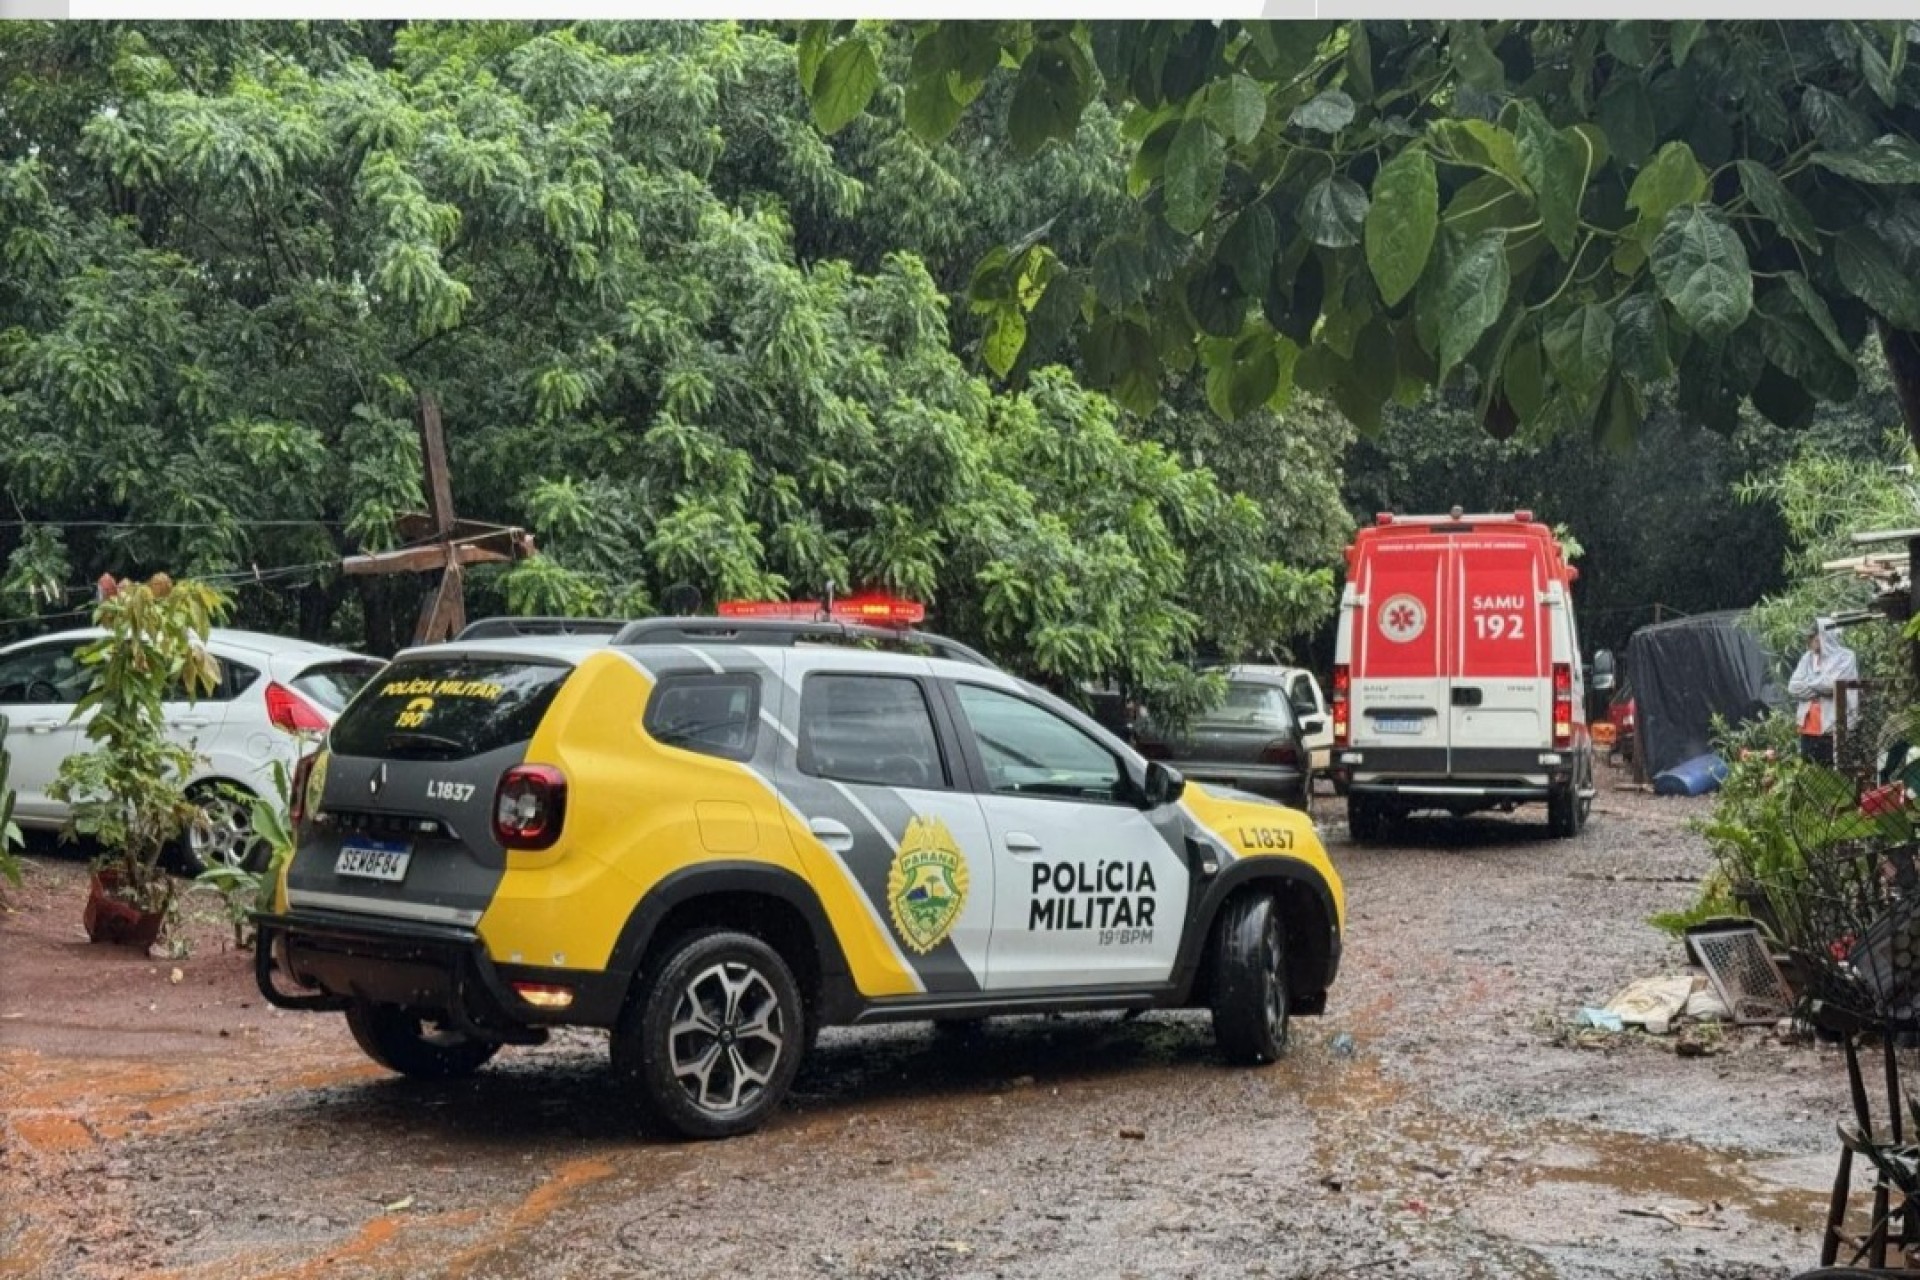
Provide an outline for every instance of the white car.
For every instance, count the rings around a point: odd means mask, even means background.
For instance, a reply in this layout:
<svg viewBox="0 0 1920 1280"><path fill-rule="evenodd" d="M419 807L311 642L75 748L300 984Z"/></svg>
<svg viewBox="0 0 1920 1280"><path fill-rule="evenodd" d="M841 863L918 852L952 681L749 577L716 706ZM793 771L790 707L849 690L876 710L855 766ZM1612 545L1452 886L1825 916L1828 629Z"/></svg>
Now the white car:
<svg viewBox="0 0 1920 1280"><path fill-rule="evenodd" d="M243 864L258 854L246 806L229 793L274 797L274 762L281 762L290 773L301 750L300 735L323 735L353 694L386 664L346 650L261 633L214 628L206 646L221 668L219 683L211 694L191 703L183 697L163 704L169 734L199 756L188 789L201 803L206 819L188 832L178 853L184 869L192 873L214 863ZM76 629L0 647L0 714L8 718L6 745L12 756L10 781L16 792L14 819L22 828L59 829L68 818L68 808L47 794L64 759L89 747L82 721L74 720L75 705L90 685L93 672L79 661L78 652L105 633L97 629Z"/></svg>

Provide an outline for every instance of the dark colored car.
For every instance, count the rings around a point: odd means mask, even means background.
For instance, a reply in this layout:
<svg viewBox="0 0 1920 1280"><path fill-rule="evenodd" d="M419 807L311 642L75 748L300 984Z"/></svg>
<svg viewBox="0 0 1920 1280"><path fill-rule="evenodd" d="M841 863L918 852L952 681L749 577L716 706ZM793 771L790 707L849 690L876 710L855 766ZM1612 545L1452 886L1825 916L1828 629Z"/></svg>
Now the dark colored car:
<svg viewBox="0 0 1920 1280"><path fill-rule="evenodd" d="M1250 668L1228 669L1226 697L1220 705L1198 716L1182 734L1167 734L1145 720L1136 727L1136 747L1148 758L1176 763L1186 776L1210 783L1226 785L1307 811L1311 787L1311 763L1304 737L1322 727L1317 718L1304 720L1294 711L1285 677Z"/></svg>

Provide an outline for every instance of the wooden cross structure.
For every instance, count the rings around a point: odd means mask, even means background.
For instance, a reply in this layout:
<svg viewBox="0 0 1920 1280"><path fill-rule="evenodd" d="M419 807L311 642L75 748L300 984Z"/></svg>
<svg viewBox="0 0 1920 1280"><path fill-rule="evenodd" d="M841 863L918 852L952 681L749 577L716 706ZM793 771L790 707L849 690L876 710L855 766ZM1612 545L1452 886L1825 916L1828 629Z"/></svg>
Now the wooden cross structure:
<svg viewBox="0 0 1920 1280"><path fill-rule="evenodd" d="M465 627L464 568L468 564L508 562L536 555L534 537L520 528L456 518L454 511L439 406L431 393L420 393L415 414L425 471L428 513L404 512L395 522L403 544L399 549L344 558L341 567L344 574L356 576L440 572L438 585L423 602L413 635L413 644L428 644L451 638Z"/></svg>

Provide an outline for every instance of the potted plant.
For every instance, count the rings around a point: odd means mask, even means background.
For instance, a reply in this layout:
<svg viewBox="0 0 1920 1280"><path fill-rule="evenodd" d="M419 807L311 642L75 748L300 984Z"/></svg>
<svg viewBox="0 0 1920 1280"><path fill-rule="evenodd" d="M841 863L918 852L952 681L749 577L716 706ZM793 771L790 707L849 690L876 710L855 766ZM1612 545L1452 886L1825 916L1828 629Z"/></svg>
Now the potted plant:
<svg viewBox="0 0 1920 1280"><path fill-rule="evenodd" d="M67 833L89 835L99 846L84 920L90 939L148 947L157 940L173 907L173 883L160 864L165 851L195 818L196 808L183 789L197 759L193 751L167 737L163 703L182 694L190 701L210 693L218 679L217 664L204 647L211 625L227 606L223 595L197 581L175 583L160 573L144 583L103 576L93 622L106 634L80 652L80 661L93 669L92 684L74 709L90 748L63 760L49 794L69 806Z"/></svg>

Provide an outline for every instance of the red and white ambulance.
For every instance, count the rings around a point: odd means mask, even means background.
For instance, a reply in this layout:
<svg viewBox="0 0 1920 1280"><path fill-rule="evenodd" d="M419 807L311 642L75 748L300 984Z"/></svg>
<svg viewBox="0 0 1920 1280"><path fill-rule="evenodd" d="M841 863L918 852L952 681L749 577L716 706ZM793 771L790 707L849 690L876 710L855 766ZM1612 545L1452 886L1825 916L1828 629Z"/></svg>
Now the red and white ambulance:
<svg viewBox="0 0 1920 1280"><path fill-rule="evenodd" d="M1465 813L1545 802L1554 835L1572 838L1586 822L1594 791L1582 661L1570 590L1576 574L1550 529L1524 510L1498 515L1465 515L1457 508L1445 516L1379 515L1374 526L1361 529L1346 552L1348 572L1338 623L1332 695L1332 777L1347 801L1350 832L1357 842L1377 839L1387 821L1424 808Z"/></svg>

